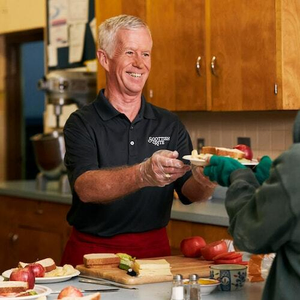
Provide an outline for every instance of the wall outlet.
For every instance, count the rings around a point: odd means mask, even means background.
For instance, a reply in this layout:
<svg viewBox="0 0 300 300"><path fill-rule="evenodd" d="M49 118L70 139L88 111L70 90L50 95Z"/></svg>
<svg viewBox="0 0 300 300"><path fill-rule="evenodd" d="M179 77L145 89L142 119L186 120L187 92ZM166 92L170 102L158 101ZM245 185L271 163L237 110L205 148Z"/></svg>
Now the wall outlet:
<svg viewBox="0 0 300 300"><path fill-rule="evenodd" d="M243 144L248 146L251 147L251 141L250 137L237 137L237 144Z"/></svg>
<svg viewBox="0 0 300 300"><path fill-rule="evenodd" d="M203 146L205 146L205 139L203 138L198 138L197 141L197 149L198 153L200 153Z"/></svg>

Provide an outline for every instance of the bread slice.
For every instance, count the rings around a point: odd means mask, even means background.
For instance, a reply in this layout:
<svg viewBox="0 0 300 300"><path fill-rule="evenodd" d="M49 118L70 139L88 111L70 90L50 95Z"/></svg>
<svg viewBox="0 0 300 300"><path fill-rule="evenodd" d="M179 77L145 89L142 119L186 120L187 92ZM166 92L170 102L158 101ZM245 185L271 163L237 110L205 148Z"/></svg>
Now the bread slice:
<svg viewBox="0 0 300 300"><path fill-rule="evenodd" d="M86 254L83 256L83 260L85 267L89 268L92 267L104 266L107 267L118 267L118 266L120 262L120 257L115 254L111 253L92 253L90 254Z"/></svg>
<svg viewBox="0 0 300 300"><path fill-rule="evenodd" d="M42 265L45 269L45 272L49 272L56 269L56 265L55 261L51 258L44 258L46 259L39 260L34 262L34 263L38 263ZM18 266L22 268L23 268L29 264L31 263L29 263L19 262Z"/></svg>
<svg viewBox="0 0 300 300"><path fill-rule="evenodd" d="M221 147L203 146L201 152L203 154L209 154L221 156L226 156L238 159L244 158L245 154L243 151L236 149Z"/></svg>
<svg viewBox="0 0 300 300"><path fill-rule="evenodd" d="M24 292L29 289L28 284L27 282L21 281L3 281L1 282L0 283L0 295L6 294L9 293L19 293Z"/></svg>
<svg viewBox="0 0 300 300"><path fill-rule="evenodd" d="M97 293L94 293L86 296L80 297L66 297L60 299L69 300L99 300L101 299L101 295L98 291ZM37 300L39 300L38 298Z"/></svg>

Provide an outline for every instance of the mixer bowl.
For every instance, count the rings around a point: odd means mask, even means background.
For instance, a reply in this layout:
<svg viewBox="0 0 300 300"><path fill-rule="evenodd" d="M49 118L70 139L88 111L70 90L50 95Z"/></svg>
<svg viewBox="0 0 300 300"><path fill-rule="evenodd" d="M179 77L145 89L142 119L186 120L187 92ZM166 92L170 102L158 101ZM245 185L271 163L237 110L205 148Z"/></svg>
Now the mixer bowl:
<svg viewBox="0 0 300 300"><path fill-rule="evenodd" d="M46 134L37 134L30 138L31 142L32 140L34 150L36 163L41 173L48 179L54 180L60 178L61 174L67 172L64 164L65 144L64 140L63 133L58 131L54 131Z"/></svg>

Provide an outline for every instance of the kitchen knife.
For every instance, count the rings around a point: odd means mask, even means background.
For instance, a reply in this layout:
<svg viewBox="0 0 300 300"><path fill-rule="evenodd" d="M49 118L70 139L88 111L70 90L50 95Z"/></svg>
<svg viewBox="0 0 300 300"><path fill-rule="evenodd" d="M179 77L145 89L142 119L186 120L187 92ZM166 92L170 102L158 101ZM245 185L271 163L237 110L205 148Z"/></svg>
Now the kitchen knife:
<svg viewBox="0 0 300 300"><path fill-rule="evenodd" d="M107 286L116 287L126 289L136 290L138 289L134 287L130 287L123 285L115 283L111 283L106 281L105 280L94 277L82 275L79 275L80 279L79 278L79 282L85 283L96 284Z"/></svg>
<svg viewBox="0 0 300 300"><path fill-rule="evenodd" d="M101 292L115 292L120 290L117 288L113 288L111 289L79 289L82 293L86 293ZM60 290L56 290L58 291L52 291L51 294L58 294L62 291Z"/></svg>

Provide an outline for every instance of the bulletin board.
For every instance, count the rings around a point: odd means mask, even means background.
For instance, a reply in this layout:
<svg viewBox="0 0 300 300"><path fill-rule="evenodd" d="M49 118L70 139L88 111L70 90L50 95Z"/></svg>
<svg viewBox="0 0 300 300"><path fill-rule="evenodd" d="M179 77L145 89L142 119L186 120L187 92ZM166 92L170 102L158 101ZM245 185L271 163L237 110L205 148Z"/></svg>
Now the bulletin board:
<svg viewBox="0 0 300 300"><path fill-rule="evenodd" d="M48 52L48 71L61 69L82 67L84 66L84 62L88 60L92 60L96 58L96 51L95 36L93 36L90 24L94 20L95 16L95 9L94 0L88 0L88 21L85 25L84 39L84 43L82 55L80 60L75 62L69 62L69 51L70 46L67 42L65 47L62 43L59 47L53 49L50 39L50 32L51 24L49 21L52 16L50 10L53 9L54 4L61 5L67 4L66 6L70 5L70 6L77 2L76 1L70 0L47 0L47 42L48 48L51 44L51 51L56 51L56 64L49 65L49 49ZM70 39L70 26L67 26L68 33ZM72 9L77 9L77 7L72 7ZM49 2L54 1L51 3Z"/></svg>

